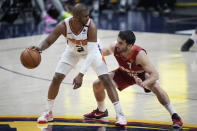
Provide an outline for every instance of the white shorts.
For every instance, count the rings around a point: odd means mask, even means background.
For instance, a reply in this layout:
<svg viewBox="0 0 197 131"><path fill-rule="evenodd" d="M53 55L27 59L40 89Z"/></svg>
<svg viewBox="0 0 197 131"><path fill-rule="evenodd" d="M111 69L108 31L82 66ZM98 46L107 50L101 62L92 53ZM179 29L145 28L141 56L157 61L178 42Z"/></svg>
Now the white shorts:
<svg viewBox="0 0 197 131"><path fill-rule="evenodd" d="M66 75L67 75L72 68L76 65L77 65L78 61L82 58L85 59L87 55L79 55L77 54L72 50L68 47L69 48L66 48L62 55L60 60L59 61L57 65L56 70L55 72L60 73ZM96 57L95 57L93 62L92 62L91 66L93 69L97 74L99 76L104 74L108 74L108 71L106 63L103 61L102 56L99 50L95 53L97 53Z"/></svg>

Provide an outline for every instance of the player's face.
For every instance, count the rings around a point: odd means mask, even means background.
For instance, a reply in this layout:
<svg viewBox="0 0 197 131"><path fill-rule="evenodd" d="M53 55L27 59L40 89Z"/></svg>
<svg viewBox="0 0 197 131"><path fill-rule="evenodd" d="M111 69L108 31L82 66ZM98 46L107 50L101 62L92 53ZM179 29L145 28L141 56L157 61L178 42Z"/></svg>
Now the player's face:
<svg viewBox="0 0 197 131"><path fill-rule="evenodd" d="M89 11L88 10L86 11L81 12L80 19L81 20L79 20L82 25L84 25L88 22L89 18Z"/></svg>
<svg viewBox="0 0 197 131"><path fill-rule="evenodd" d="M126 42L126 40L122 40L119 36L117 39L117 45L116 43L117 51L120 53L126 52L128 48L127 49L128 46Z"/></svg>

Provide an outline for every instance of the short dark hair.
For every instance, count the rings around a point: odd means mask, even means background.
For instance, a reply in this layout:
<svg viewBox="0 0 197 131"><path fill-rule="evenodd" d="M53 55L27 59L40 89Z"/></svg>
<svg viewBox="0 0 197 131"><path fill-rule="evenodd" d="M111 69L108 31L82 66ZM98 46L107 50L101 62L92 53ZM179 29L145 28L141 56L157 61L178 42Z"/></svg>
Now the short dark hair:
<svg viewBox="0 0 197 131"><path fill-rule="evenodd" d="M74 6L72 12L74 17L75 16L80 16L83 11L87 11L88 9L89 8L85 5L81 3L79 3Z"/></svg>
<svg viewBox="0 0 197 131"><path fill-rule="evenodd" d="M128 44L130 44L134 45L136 38L134 33L130 30L123 30L125 31L120 31L118 35L118 38L119 36L122 40L126 40L127 45Z"/></svg>

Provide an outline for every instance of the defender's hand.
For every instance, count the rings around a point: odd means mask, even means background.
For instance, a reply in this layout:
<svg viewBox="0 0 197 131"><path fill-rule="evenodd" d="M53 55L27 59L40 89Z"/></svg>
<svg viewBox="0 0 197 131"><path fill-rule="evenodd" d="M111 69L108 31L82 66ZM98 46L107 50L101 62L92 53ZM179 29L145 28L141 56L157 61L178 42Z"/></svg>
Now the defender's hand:
<svg viewBox="0 0 197 131"><path fill-rule="evenodd" d="M133 75L133 77L135 80L136 84L144 88L146 88L143 82L137 75Z"/></svg>
<svg viewBox="0 0 197 131"><path fill-rule="evenodd" d="M74 78L73 83L74 86L73 89L77 89L81 87L83 79L83 75L84 74L80 73Z"/></svg>

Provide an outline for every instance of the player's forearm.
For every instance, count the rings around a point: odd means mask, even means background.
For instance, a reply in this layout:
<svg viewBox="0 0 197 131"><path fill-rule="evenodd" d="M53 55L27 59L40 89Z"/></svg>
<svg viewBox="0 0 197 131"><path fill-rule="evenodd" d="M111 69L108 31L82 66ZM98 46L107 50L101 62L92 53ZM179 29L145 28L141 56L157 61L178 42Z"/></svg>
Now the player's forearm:
<svg viewBox="0 0 197 131"><path fill-rule="evenodd" d="M80 70L80 73L84 75L87 71L87 70L92 63L94 58L93 53L91 56L90 54L86 57L85 61Z"/></svg>
<svg viewBox="0 0 197 131"><path fill-rule="evenodd" d="M83 65L80 70L80 73L84 74L88 71L87 70L92 63L94 59L96 56L95 56L98 49L98 46L96 42L88 42L87 49L88 50L88 54Z"/></svg>
<svg viewBox="0 0 197 131"><path fill-rule="evenodd" d="M44 40L44 42L43 40L39 46L38 46L41 50L42 51L46 49L52 45L52 43L46 40Z"/></svg>
<svg viewBox="0 0 197 131"><path fill-rule="evenodd" d="M52 32L48 35L46 39L43 40L39 46L39 47L42 51L46 49L52 45L58 38L60 35L65 34L63 33L64 25L65 24L61 23L59 24L58 24Z"/></svg>

